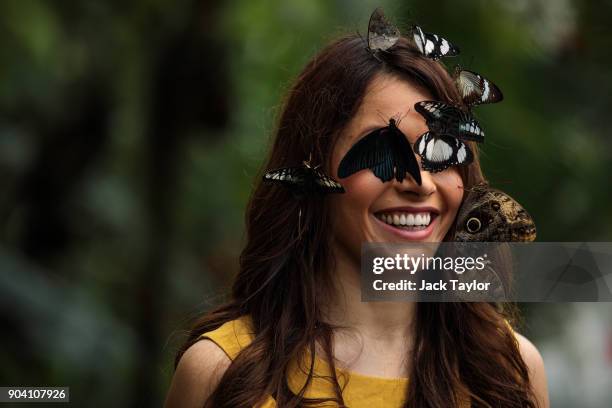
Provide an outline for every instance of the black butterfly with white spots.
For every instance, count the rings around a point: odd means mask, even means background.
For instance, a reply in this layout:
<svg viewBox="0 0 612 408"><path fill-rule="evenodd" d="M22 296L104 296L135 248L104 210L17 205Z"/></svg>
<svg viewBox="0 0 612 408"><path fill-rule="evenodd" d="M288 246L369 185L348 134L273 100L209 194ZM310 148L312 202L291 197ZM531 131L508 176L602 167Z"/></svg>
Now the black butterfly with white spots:
<svg viewBox="0 0 612 408"><path fill-rule="evenodd" d="M421 158L421 165L423 170L433 172L440 172L451 166L470 164L473 160L473 153L466 143L454 137L446 135L437 135L430 131L425 133L419 137L414 147L415 151Z"/></svg>
<svg viewBox="0 0 612 408"><path fill-rule="evenodd" d="M263 177L264 182L280 184L284 186L294 193L296 197L302 197L306 195L315 194L344 193L345 191L342 185L318 170L318 166L314 167L310 165L309 161L304 161L302 166L281 168L266 172Z"/></svg>
<svg viewBox="0 0 612 408"><path fill-rule="evenodd" d="M422 182L418 162L406 137L398 128L396 121L392 118L387 126L373 131L355 143L340 162L338 170L338 176L343 179L361 170L370 169L383 183L395 179L401 183L408 172L419 186Z"/></svg>
<svg viewBox="0 0 612 408"><path fill-rule="evenodd" d="M425 56L434 60L438 60L442 57L458 56L460 52L459 48L446 39L436 34L424 32L419 26L415 25L412 29L413 42L421 53Z"/></svg>
<svg viewBox="0 0 612 408"><path fill-rule="evenodd" d="M484 142L485 134L477 120L471 114L456 107L440 101L421 101L414 105L416 111L420 113L425 119L430 131L440 135L444 134L455 137L462 140L469 140L477 142Z"/></svg>
<svg viewBox="0 0 612 408"><path fill-rule="evenodd" d="M500 89L493 83L476 72L464 70L457 66L455 69L453 76L457 87L465 104L470 108L477 105L483 104L496 103L503 100L503 95Z"/></svg>
<svg viewBox="0 0 612 408"><path fill-rule="evenodd" d="M437 101L423 101L415 104L415 110L425 118L429 131L421 135L417 140L414 146L414 150L421 158L421 165L424 170L432 172L442 171L451 166L470 164L475 157L465 141L484 142L484 133L475 119L467 112L448 104Z"/></svg>
<svg viewBox="0 0 612 408"><path fill-rule="evenodd" d="M381 8L376 8L371 15L368 26L368 37L367 35L368 48L375 56L378 51L385 51L392 47L399 39L401 35L397 27L390 23L384 14Z"/></svg>

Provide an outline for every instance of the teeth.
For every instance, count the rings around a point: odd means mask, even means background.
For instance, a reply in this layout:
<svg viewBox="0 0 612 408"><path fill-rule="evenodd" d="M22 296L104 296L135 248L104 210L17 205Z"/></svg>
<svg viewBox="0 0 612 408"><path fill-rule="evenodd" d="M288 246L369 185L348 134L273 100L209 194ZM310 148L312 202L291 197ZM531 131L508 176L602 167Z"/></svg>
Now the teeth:
<svg viewBox="0 0 612 408"><path fill-rule="evenodd" d="M418 226L426 226L430 224L431 220L431 213L428 212L424 213L406 213L396 212L394 213L379 214L378 218L388 224L398 226L407 226L411 227Z"/></svg>

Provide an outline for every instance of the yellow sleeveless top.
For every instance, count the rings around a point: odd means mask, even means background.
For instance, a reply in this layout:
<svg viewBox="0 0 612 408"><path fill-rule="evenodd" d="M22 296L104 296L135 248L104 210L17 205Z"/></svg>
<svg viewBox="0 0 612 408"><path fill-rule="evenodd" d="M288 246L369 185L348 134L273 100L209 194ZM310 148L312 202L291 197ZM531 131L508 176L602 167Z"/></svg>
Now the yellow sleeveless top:
<svg viewBox="0 0 612 408"><path fill-rule="evenodd" d="M339 383L346 406L352 408L368 408L381 407L388 408L401 407L405 400L405 392L408 382L408 378L388 378L368 376L335 368ZM227 322L215 330L202 334L200 338L212 340L233 360L254 338L249 317L245 316L241 318ZM313 377L304 394L305 398L325 398L335 396L332 382L321 377L331 373L331 369L325 360L315 358ZM297 394L306 382L307 373L295 363L289 370L288 384L292 391ZM268 396L258 408L276 408L277 404L272 397ZM330 407L332 403L328 402L325 406ZM306 363L305 367L310 367Z"/></svg>

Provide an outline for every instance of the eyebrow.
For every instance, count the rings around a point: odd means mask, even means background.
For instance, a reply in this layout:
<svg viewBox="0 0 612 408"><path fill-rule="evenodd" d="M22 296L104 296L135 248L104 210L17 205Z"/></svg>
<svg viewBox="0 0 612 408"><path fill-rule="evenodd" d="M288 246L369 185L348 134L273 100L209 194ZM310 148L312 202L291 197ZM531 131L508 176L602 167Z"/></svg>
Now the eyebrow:
<svg viewBox="0 0 612 408"><path fill-rule="evenodd" d="M360 132L356 138L358 140L362 139L365 136L369 134L374 131L387 127L388 127L388 123L384 125L377 124L373 124L366 127Z"/></svg>
<svg viewBox="0 0 612 408"><path fill-rule="evenodd" d="M389 125L388 121L386 124L382 125L373 123L367 126L361 131L358 134L354 143L353 144L357 143L360 140L364 137L368 135L372 132L389 126ZM412 142L409 136L402 132L408 141L410 145L414 145L415 142Z"/></svg>

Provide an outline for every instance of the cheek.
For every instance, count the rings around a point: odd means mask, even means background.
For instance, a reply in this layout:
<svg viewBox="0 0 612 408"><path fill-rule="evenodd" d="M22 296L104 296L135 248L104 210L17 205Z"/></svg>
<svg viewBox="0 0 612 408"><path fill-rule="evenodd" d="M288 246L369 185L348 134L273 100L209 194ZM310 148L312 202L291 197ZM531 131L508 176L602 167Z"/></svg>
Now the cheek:
<svg viewBox="0 0 612 408"><path fill-rule="evenodd" d="M384 185L371 172L365 171L361 171L340 181L345 190L345 194L340 194L333 197L333 208L338 217L336 218L352 217L355 222L362 220L367 214L371 206L384 189Z"/></svg>
<svg viewBox="0 0 612 408"><path fill-rule="evenodd" d="M445 213L444 221L442 226L445 234L451 226L455 219L463 197L464 192L463 187L463 182L459 173L455 168L454 170L446 171L436 174L435 177L437 188L443 203L443 210Z"/></svg>

